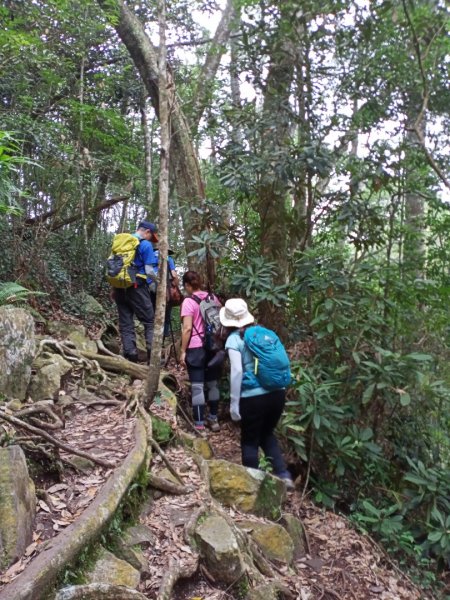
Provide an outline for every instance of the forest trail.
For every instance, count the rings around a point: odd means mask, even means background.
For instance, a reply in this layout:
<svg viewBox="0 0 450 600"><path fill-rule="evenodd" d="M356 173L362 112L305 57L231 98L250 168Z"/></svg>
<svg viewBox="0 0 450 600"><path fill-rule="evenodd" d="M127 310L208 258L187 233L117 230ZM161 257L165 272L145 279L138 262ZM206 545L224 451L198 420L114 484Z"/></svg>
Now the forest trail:
<svg viewBox="0 0 450 600"><path fill-rule="evenodd" d="M418 600L425 597L405 576L400 573L382 550L372 541L356 532L345 518L320 508L307 498L302 499L300 489L288 494L283 510L301 520L305 530L306 552L290 565L270 561L277 579L290 591L292 600ZM195 550L187 544L185 537L186 525L195 513L211 500L209 485L193 453L182 444L169 444L165 450L166 455L181 477L188 493L175 495L152 490L140 514L139 521L150 529L154 538L143 552L146 564L138 590L149 599L156 598L164 578L174 565L191 565L195 559ZM58 432L59 439L100 459L106 458L117 466L121 464L131 447L136 417L126 413L126 403L116 398L126 398L127 390L123 380L105 381L99 388L107 397L82 392L76 379L68 384L60 399L67 403L64 429ZM66 470L58 477L54 474L39 480L35 486L39 489L36 525L33 541L22 558L0 576L0 584L8 584L16 579L58 533L77 520L99 494L113 470L104 466L94 465L61 451L59 456L66 462L75 462L79 471ZM177 583L171 596L175 600L223 600L237 598L235 587L219 584L201 563L194 575ZM185 383L185 375L172 365L171 371L179 386L177 416L163 397L158 397L152 405L152 414L168 423L176 440L193 431L182 414L189 412L188 392ZM208 430L202 437L208 441L214 458L240 464L239 427L228 419L227 408L223 407L220 433L213 433ZM231 508L222 508L235 523L262 522L262 518ZM166 466L160 455L155 452L151 465L151 473L167 478ZM131 388L138 389L141 382L136 380Z"/></svg>

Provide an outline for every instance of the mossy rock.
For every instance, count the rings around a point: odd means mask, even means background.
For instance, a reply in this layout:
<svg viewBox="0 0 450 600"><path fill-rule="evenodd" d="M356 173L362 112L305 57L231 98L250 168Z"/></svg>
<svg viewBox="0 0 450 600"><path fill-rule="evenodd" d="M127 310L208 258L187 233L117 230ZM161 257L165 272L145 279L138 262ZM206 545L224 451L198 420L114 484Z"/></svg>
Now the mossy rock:
<svg viewBox="0 0 450 600"><path fill-rule="evenodd" d="M17 307L0 307L0 392L7 398L17 398L25 401L27 389L31 376L33 359L35 354L36 346L33 317L26 311Z"/></svg>
<svg viewBox="0 0 450 600"><path fill-rule="evenodd" d="M31 542L34 523L36 501L34 484L29 476L25 456L20 446L10 446L6 448L0 448L0 569L7 567L20 557Z"/></svg>
<svg viewBox="0 0 450 600"><path fill-rule="evenodd" d="M87 583L105 583L113 585L119 585L135 589L139 585L140 579L140 572L128 563L128 562L118 558L110 552L102 548L99 556L93 567L87 575Z"/></svg>
<svg viewBox="0 0 450 600"><path fill-rule="evenodd" d="M294 544L294 558L298 559L305 556L307 552L306 547L306 539L303 524L298 518L291 514L285 513L281 522L291 537Z"/></svg>
<svg viewBox="0 0 450 600"><path fill-rule="evenodd" d="M30 382L27 392L35 401L46 399L54 399L61 388L62 384L62 378L72 371L72 364L66 360L59 354L48 353L40 356L34 361L33 366L34 374Z"/></svg>
<svg viewBox="0 0 450 600"><path fill-rule="evenodd" d="M266 558L290 565L294 555L294 543L291 537L284 527L276 523L269 523L249 521L242 521L237 525L246 531L258 546Z"/></svg>
<svg viewBox="0 0 450 600"><path fill-rule="evenodd" d="M172 438L174 434L170 424L160 418L156 416L152 415L151 417L152 423L152 428L153 438L161 445L168 443Z"/></svg>
<svg viewBox="0 0 450 600"><path fill-rule="evenodd" d="M205 561L207 569L216 580L224 583L231 584L235 583L244 573L245 569L244 564L236 537L231 528L225 519L218 515L209 515L196 526L195 535L201 557Z"/></svg>
<svg viewBox="0 0 450 600"><path fill-rule="evenodd" d="M71 323L60 321L49 321L47 326L50 334L57 337L57 338L69 340L74 344L77 350L91 352L97 353L97 346L95 342L89 338L86 328L82 324Z"/></svg>
<svg viewBox="0 0 450 600"><path fill-rule="evenodd" d="M203 458L209 460L213 458L214 454L212 449L207 439L203 438L195 438L193 441L192 448L195 452Z"/></svg>
<svg viewBox="0 0 450 600"><path fill-rule="evenodd" d="M246 512L267 517L271 519L277 519L281 514L281 506L285 496L285 485L281 480L272 476L268 473L255 469L248 468L223 460L208 460L210 480L210 489L213 496L225 505L233 507Z"/></svg>

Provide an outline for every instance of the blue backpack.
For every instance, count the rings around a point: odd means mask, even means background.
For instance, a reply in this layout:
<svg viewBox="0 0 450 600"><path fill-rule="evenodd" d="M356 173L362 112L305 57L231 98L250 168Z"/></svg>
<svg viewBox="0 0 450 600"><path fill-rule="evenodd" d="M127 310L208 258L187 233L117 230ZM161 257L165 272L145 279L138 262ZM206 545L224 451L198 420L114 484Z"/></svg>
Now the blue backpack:
<svg viewBox="0 0 450 600"><path fill-rule="evenodd" d="M276 333L261 326L256 325L246 329L244 333L243 339L246 345L255 357L255 373L245 372L242 383L243 387L247 389L260 386L268 390L274 390L286 387L291 383L290 361L283 345Z"/></svg>

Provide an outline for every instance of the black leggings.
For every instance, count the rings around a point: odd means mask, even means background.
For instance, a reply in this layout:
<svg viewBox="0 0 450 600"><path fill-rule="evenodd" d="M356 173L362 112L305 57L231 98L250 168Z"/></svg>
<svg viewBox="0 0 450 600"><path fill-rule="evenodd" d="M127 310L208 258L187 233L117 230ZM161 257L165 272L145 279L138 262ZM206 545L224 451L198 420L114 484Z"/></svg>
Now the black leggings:
<svg viewBox="0 0 450 600"><path fill-rule="evenodd" d="M258 452L261 447L266 457L271 463L275 474L280 475L286 471L286 465L281 453L274 431L283 411L285 403L285 389L280 389L261 395L250 397L241 397L240 402L241 426L241 440L242 464L247 467L259 468Z"/></svg>

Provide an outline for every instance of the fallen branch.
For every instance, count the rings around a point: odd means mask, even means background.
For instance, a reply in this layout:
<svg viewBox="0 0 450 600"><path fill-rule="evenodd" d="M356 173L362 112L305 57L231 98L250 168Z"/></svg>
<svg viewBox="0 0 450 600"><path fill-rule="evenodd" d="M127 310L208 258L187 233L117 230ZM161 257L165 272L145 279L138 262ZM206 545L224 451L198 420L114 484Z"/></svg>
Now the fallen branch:
<svg viewBox="0 0 450 600"><path fill-rule="evenodd" d="M100 458L98 458L86 452L77 449L65 443L58 440L42 429L29 424L11 415L6 414L4 411L0 410L0 418L16 426L31 432L45 439L55 446L69 453L77 455L87 459L101 466L108 468L115 468L115 464Z"/></svg>
<svg viewBox="0 0 450 600"><path fill-rule="evenodd" d="M176 495L182 495L187 494L192 490L183 485L180 485L176 483L159 476L149 472L149 486L159 490L166 493L170 493Z"/></svg>
<svg viewBox="0 0 450 600"><path fill-rule="evenodd" d="M192 577L198 569L198 556L193 563L183 565L177 562L171 561L169 565L169 568L162 580L156 599L159 600L170 600L173 589L178 580L180 579Z"/></svg>

